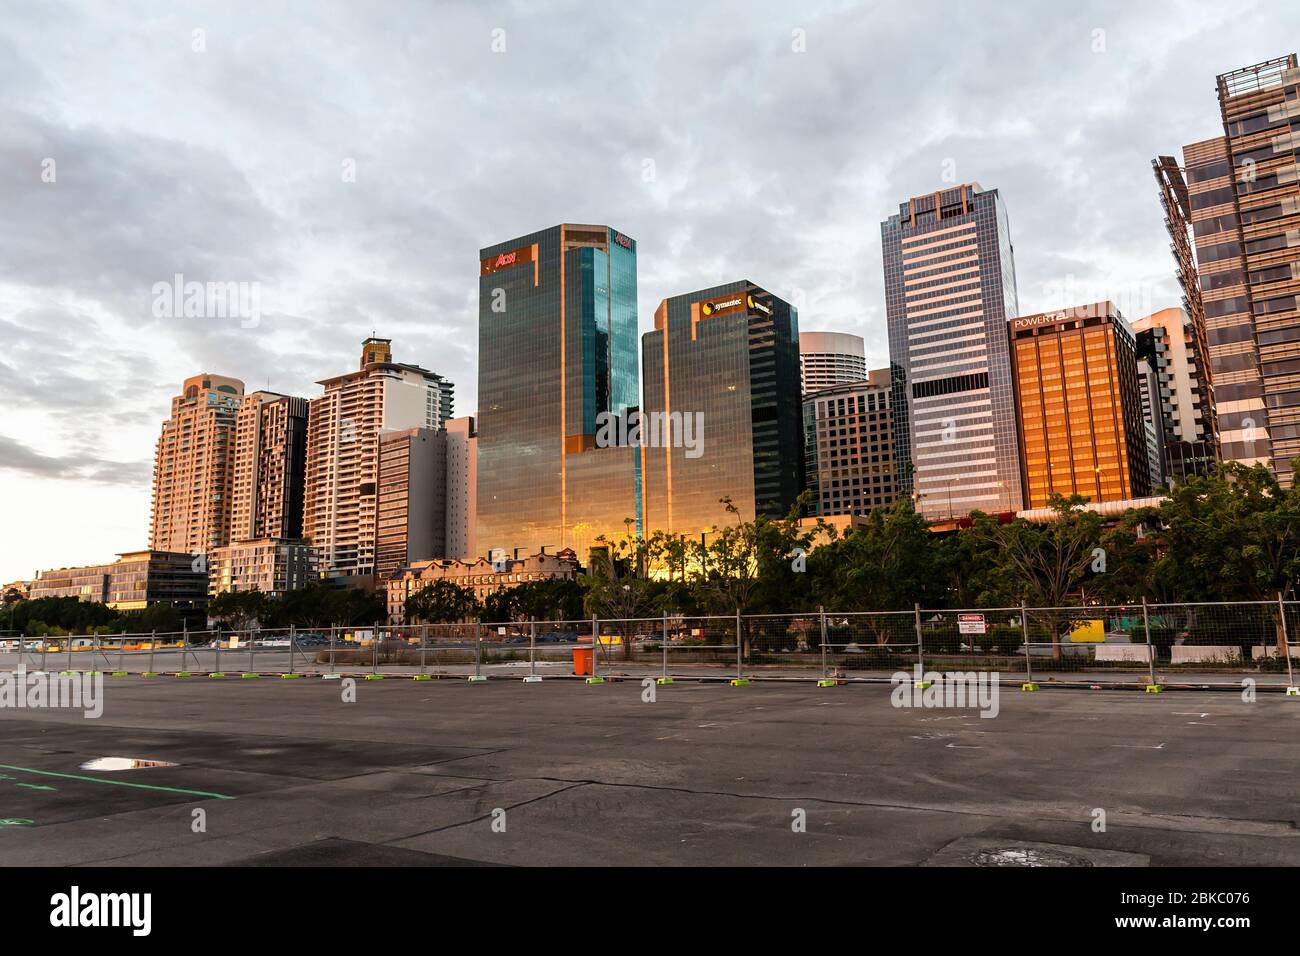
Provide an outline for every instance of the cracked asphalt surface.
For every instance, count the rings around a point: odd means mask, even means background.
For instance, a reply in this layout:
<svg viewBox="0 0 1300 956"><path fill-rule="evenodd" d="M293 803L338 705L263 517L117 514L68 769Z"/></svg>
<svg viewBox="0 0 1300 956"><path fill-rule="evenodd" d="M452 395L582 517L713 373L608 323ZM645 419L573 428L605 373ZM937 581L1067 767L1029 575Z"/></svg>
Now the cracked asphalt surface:
<svg viewBox="0 0 1300 956"><path fill-rule="evenodd" d="M1160 694L1052 689L1030 694L1004 688L995 720L970 711L894 708L887 685L756 684L748 687L686 683L658 688L651 704L636 680L589 686L575 681L357 681L355 703L343 703L340 681L106 678L104 715L91 721L75 711L0 710L0 865L971 865L977 855L1030 847L1081 865L1300 865L1297 788L1300 700L1265 693L1249 704L1234 693L1194 691ZM83 762L105 756L172 761L179 766L105 772L82 770ZM1105 812L1105 832L1094 829L1098 809Z"/></svg>

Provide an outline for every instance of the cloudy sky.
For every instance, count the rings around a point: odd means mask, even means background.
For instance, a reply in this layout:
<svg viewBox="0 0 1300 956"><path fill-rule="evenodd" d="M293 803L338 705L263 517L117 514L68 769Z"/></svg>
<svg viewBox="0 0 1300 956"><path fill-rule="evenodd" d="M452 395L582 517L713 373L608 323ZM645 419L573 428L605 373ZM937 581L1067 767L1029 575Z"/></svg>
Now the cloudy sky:
<svg viewBox="0 0 1300 956"><path fill-rule="evenodd" d="M1176 304L1177 294L1149 159L1216 133L1215 73L1293 51L1300 40L1300 5L1289 3L1008 2L747 3L422 2L10 3L0 22L0 583L49 567L96 562L147 544L151 459L158 428L183 378L203 370L242 378L247 386L315 396L315 380L353 368L361 339L373 330L394 340L396 360L420 363L456 381L460 415L475 410L477 249L561 221L608 223L638 240L642 329L661 297L745 276L797 303L803 328L859 332L874 366L887 362L878 224L907 197L971 179L1002 192L1011 216L1023 313L1104 292L1133 309ZM179 273L191 281L256 283L259 321L155 315L153 287Z"/></svg>

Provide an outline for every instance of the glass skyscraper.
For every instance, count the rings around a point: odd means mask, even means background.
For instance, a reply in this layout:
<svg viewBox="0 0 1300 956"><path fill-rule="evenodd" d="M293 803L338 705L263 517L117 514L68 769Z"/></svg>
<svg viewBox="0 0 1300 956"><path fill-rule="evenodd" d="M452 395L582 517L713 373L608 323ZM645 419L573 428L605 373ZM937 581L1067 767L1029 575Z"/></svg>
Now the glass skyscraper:
<svg viewBox="0 0 1300 956"><path fill-rule="evenodd" d="M997 191L968 184L907 200L882 226L883 252L899 491L914 498L918 511L933 520L964 516L977 509L991 514L1022 509L1023 504L1017 437L1016 410L1006 322L1018 312L1016 281L1008 217Z"/></svg>
<svg viewBox="0 0 1300 956"><path fill-rule="evenodd" d="M804 469L797 309L745 279L663 300L655 312L655 329L642 337L645 381L643 431L663 433L664 416L677 428L701 425L687 435L698 443L695 448L652 440L644 450L644 521L647 534L657 530L693 536L732 521L719 499L730 497L745 521L759 515L785 517L804 487Z"/></svg>
<svg viewBox="0 0 1300 956"><path fill-rule="evenodd" d="M484 553L503 548L510 556L573 548L584 563L597 537L617 538L638 525L638 457L633 447L597 447L603 418L623 419L638 405L636 241L607 226L564 224L482 248L480 254L478 468L477 542Z"/></svg>

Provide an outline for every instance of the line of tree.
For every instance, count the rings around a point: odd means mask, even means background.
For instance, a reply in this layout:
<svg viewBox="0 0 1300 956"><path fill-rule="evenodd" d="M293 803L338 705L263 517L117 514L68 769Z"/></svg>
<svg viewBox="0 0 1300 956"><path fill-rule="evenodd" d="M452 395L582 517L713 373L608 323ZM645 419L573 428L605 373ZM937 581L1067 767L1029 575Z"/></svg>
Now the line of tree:
<svg viewBox="0 0 1300 956"><path fill-rule="evenodd" d="M642 539L629 532L593 550L586 572L573 579L548 579L500 589L480 601L472 590L443 579L412 593L403 610L406 623L650 618L665 614L750 614L831 611L899 611L913 608L1069 607L1078 605L1273 600L1281 593L1294 600L1300 571L1300 488L1282 488L1268 468L1227 463L1211 475L1190 477L1177 484L1158 506L1132 510L1108 524L1078 496L1051 498L1054 521L1006 521L976 511L965 526L950 534L935 534L906 497L870 513L859 525L840 532L824 522L800 523L807 495L784 518L743 521L731 500L720 501L721 525L699 540L657 532ZM319 584L275 599L254 591L223 594L212 600L208 613L226 628L360 626L386 619L384 593L333 589ZM70 598L23 601L3 596L11 628L28 634L43 626L69 632L174 630L165 608L123 613Z"/></svg>
<svg viewBox="0 0 1300 956"><path fill-rule="evenodd" d="M26 636L53 637L72 635L164 632L179 631L184 626L185 616L171 606L157 605L138 610L119 611L99 602L84 602L74 597L55 597L24 600L19 590L11 589L1 597L0 628Z"/></svg>

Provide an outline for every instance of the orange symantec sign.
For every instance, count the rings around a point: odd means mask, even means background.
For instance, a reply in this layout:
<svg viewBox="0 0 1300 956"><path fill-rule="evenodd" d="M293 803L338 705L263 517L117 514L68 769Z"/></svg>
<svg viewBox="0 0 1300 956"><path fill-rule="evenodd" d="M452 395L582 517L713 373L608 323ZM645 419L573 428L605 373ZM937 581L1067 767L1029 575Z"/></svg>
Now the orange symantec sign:
<svg viewBox="0 0 1300 956"><path fill-rule="evenodd" d="M501 270L513 267L521 264L530 263L534 260L536 245L528 245L514 250L486 257L481 260L481 276L485 276Z"/></svg>

